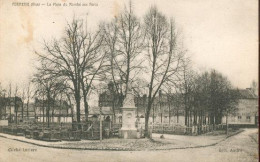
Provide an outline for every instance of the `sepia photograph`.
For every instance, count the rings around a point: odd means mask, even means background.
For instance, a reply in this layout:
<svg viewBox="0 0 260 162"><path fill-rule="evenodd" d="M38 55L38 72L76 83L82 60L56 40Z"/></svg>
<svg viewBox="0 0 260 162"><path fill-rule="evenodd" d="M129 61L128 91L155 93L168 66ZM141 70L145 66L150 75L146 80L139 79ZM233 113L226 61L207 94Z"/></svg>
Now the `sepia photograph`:
<svg viewBox="0 0 260 162"><path fill-rule="evenodd" d="M259 17L257 0L109 0L0 0L0 162L46 162L153 162L228 162L232 161L243 162L259 162L259 156L259 70Z"/></svg>

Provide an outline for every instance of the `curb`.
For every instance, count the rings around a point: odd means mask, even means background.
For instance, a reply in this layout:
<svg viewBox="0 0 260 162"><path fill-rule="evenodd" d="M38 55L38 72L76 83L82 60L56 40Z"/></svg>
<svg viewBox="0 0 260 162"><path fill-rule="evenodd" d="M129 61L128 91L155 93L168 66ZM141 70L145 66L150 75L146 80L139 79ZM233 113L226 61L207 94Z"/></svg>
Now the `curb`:
<svg viewBox="0 0 260 162"><path fill-rule="evenodd" d="M50 146L42 144L39 144L31 142L21 140L17 139L10 138L0 135L0 137L4 138L21 142L34 145L37 146L49 148L62 149L80 150L86 150L95 151L93 150L102 151L144 151L142 150L131 149L117 148L84 148L70 147L54 146ZM188 149L201 148L213 146L217 145L219 143L224 141L230 137L231 137L240 133L244 131L245 130L242 130L230 135L223 139L215 143L210 144L206 145L194 146L183 147L175 148L161 149L157 149L145 150L148 151L158 151L173 150ZM153 142L156 142L152 139L149 139Z"/></svg>

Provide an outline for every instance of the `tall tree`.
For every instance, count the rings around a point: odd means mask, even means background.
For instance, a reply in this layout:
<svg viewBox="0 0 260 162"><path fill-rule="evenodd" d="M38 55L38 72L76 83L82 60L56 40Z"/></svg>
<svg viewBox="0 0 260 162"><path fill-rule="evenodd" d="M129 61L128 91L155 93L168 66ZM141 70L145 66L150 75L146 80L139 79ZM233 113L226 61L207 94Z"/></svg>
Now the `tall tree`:
<svg viewBox="0 0 260 162"><path fill-rule="evenodd" d="M190 120L192 119L191 117L193 109L194 103L193 104L194 98L193 99L194 85L194 80L196 75L194 71L191 68L191 60L188 58L186 58L181 61L181 69L182 69L180 73L178 82L176 86L177 86L177 91L181 94L184 107L185 117L185 125L190 126L188 125L192 124Z"/></svg>
<svg viewBox="0 0 260 162"><path fill-rule="evenodd" d="M1 105L0 110L0 119L5 119L6 117L6 100L7 102L6 97L6 91L2 86L0 81L0 107Z"/></svg>
<svg viewBox="0 0 260 162"><path fill-rule="evenodd" d="M12 122L14 121L12 121L12 117L11 104L10 99L12 95L12 83L10 82L8 86L9 86L8 93L8 97L9 97L8 101L7 105L8 104L10 112L9 113L9 121Z"/></svg>
<svg viewBox="0 0 260 162"><path fill-rule="evenodd" d="M104 25L103 29L105 36L105 42L107 50L109 54L110 64L110 73L109 77L114 83L116 92L120 92L119 82L124 89L124 95L126 95L129 87L140 72L142 68L141 64L143 60L140 55L144 47L143 41L144 39L144 35L142 30L140 21L136 15L134 14L132 1L130 1L129 6L125 7L123 11L117 15L115 17L110 23Z"/></svg>
<svg viewBox="0 0 260 162"><path fill-rule="evenodd" d="M55 92L58 87L59 89L59 84L63 82L64 81L58 80L54 80L51 78L47 77L47 75L43 72L45 71L40 71L34 75L33 81L35 84L39 84L37 86L38 88L36 92L36 94L41 94L43 95L42 100L43 116L44 114L44 106L45 102L44 98L46 98L47 106L46 113L47 121L47 125L49 128L50 124L50 115L51 105L53 105L55 101L54 99L55 95Z"/></svg>
<svg viewBox="0 0 260 162"><path fill-rule="evenodd" d="M142 59L140 55L143 49L143 42L144 36L141 28L141 24L139 19L134 13L132 1L129 1L129 5L124 7L124 10L114 17L112 21L103 25L104 39L106 49L109 54L109 63L110 67L107 76L108 80L112 80L113 84L112 89L112 94L113 99L112 104L112 109L115 116L115 107L121 106L129 88L136 80L143 67L142 65Z"/></svg>
<svg viewBox="0 0 260 162"><path fill-rule="evenodd" d="M28 120L29 118L29 105L30 99L32 95L31 82L32 81L29 81L27 87L26 96L27 100L26 107L27 108L26 111L26 116Z"/></svg>
<svg viewBox="0 0 260 162"><path fill-rule="evenodd" d="M19 103L18 98L18 89L19 91L18 86L16 83L14 93L14 103L15 117L15 123L18 124L18 107L19 109L18 101Z"/></svg>
<svg viewBox="0 0 260 162"><path fill-rule="evenodd" d="M22 117L22 121L24 118L24 107L25 103L26 95L25 96L26 87L23 86L22 88L21 101L22 99L21 107L21 111L22 115L21 113Z"/></svg>
<svg viewBox="0 0 260 162"><path fill-rule="evenodd" d="M175 80L174 79L178 73L180 69L180 62L183 57L183 51L179 51L177 48L177 36L174 22L172 19L169 23L167 19L156 7L151 7L147 13L144 18L144 27L146 36L145 40L150 72L148 74L150 79L149 83L148 102L145 117L145 136L148 137L148 128L150 112L152 105L157 94L162 86L167 82L174 84Z"/></svg>
<svg viewBox="0 0 260 162"><path fill-rule="evenodd" d="M63 37L60 39L55 39L50 43L45 42L44 45L46 54L40 54L37 52L40 58L40 60L43 64L40 68L45 71L46 74L51 75L52 79L59 78L69 82L70 88L74 95L75 100L76 104L77 116L77 122L80 122L80 112L81 98L83 97L86 118L88 113L88 108L87 97L91 86L93 82L97 77L100 73L105 61L104 61L106 53L100 49L103 41L103 37L99 29L95 32L91 32L87 29L87 25L84 25L84 21L79 20L74 18L70 24L67 24Z"/></svg>
<svg viewBox="0 0 260 162"><path fill-rule="evenodd" d="M229 115L235 115L238 110L238 105L237 107L238 103L240 94L239 93L238 88L237 90L232 88L230 84L228 84L227 83L226 88L223 94L223 110L224 108L223 113L224 116L225 114L226 118L226 133L228 136L228 119Z"/></svg>

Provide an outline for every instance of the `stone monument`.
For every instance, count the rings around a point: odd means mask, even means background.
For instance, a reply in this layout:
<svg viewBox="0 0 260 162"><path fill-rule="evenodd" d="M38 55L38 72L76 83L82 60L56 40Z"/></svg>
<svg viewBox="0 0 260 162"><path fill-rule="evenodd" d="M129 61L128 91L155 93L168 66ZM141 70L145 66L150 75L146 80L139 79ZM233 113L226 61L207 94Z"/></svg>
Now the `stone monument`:
<svg viewBox="0 0 260 162"><path fill-rule="evenodd" d="M137 130L135 126L136 118L136 109L134 101L134 95L132 91L133 90L129 90L126 95L126 99L125 97L123 104L123 107L121 107L122 111L122 127L119 131L119 137L122 138L129 139L133 139L137 138Z"/></svg>

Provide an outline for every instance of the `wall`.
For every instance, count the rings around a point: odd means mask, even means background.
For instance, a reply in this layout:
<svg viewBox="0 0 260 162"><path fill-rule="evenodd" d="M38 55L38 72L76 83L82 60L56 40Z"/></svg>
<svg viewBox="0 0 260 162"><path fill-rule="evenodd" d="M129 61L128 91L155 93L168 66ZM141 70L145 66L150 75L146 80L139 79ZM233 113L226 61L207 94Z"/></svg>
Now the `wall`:
<svg viewBox="0 0 260 162"><path fill-rule="evenodd" d="M229 115L228 119L228 123L231 124L245 124L254 125L255 123L255 117L258 116L258 100L256 99L240 99L238 105L238 110L236 114L234 115ZM226 117L223 117L222 119L222 123L226 123Z"/></svg>

